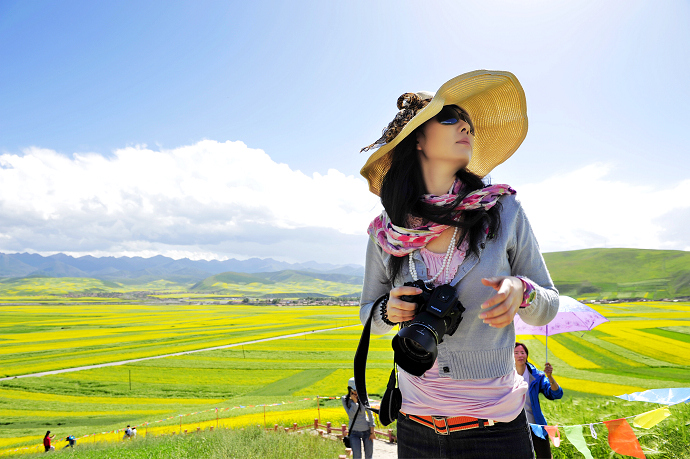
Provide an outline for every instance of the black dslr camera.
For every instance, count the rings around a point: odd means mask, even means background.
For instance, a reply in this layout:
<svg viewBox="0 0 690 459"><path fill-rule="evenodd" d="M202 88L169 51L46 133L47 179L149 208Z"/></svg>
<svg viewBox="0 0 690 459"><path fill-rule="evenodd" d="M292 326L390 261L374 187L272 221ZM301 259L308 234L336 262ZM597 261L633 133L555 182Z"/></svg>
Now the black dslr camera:
<svg viewBox="0 0 690 459"><path fill-rule="evenodd" d="M413 282L406 282L405 286L419 287L423 292L414 296L404 295L399 298L407 302L416 303L418 307L417 313L414 319L401 328L392 341L395 362L405 371L416 376L421 376L433 366L438 354L437 345L442 342L442 338L445 334L453 335L457 329L462 319L462 313L466 310L459 301L456 289L447 283L434 288L429 289L421 279Z"/></svg>

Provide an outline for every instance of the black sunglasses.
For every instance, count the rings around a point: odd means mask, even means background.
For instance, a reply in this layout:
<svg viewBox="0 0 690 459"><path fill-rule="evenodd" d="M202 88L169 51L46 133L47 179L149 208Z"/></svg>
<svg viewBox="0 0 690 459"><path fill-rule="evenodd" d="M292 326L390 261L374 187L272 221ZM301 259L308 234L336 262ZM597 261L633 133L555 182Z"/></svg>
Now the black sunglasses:
<svg viewBox="0 0 690 459"><path fill-rule="evenodd" d="M470 133L474 135L474 127L470 119L468 114L458 108L454 106L444 106L442 109L435 117L438 122L445 125L452 125L456 124L460 121L466 122L470 127Z"/></svg>

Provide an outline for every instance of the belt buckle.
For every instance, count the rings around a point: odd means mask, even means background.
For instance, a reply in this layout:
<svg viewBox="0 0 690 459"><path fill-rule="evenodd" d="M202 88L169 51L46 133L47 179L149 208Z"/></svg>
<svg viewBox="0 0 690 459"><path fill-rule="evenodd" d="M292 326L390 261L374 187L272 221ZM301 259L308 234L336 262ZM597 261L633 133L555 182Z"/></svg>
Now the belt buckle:
<svg viewBox="0 0 690 459"><path fill-rule="evenodd" d="M439 435L449 435L450 433L448 424L447 419L446 417L440 417L432 416L432 421L435 433ZM437 420L441 420L444 422L445 426L445 432L441 432L439 431L435 421Z"/></svg>

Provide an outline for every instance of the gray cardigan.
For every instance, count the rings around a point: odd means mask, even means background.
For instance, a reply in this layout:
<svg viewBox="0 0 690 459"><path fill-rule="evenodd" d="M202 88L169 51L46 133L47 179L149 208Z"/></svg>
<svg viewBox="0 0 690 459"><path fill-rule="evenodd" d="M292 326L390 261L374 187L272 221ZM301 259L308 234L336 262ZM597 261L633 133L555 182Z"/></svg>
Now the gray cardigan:
<svg viewBox="0 0 690 459"><path fill-rule="evenodd" d="M556 315L559 303L558 294L550 277L530 225L521 205L514 195L500 197L501 209L501 221L498 233L490 240L485 235L479 243L479 257L469 253L459 268L454 279L461 303L466 308L461 323L453 336L445 335L438 349L439 377L449 377L459 380L494 378L503 376L514 370L514 354L515 332L513 324L499 329L491 327L478 318L481 304L496 293L495 289L483 285L480 280L485 277L518 275L528 278L536 285L536 297L530 306L518 310L521 319L528 324L541 326L550 322ZM360 320L365 323L376 300L382 295L412 279L407 263L403 264L402 272L392 286L388 281L387 266L390 255L383 251L378 244L370 239L367 250L364 283L361 297ZM376 304L372 322L372 333L384 334L392 329L381 320L380 308ZM413 256L419 279L427 279L427 272L419 251L415 251Z"/></svg>
<svg viewBox="0 0 690 459"><path fill-rule="evenodd" d="M357 403L351 400L350 401L350 407L347 406L347 400L346 396L342 396L341 399L343 406L349 417L348 426L351 424L356 412L359 410L359 413L351 430L354 431L363 431L370 432L370 427L375 427L373 416L371 411L362 407Z"/></svg>

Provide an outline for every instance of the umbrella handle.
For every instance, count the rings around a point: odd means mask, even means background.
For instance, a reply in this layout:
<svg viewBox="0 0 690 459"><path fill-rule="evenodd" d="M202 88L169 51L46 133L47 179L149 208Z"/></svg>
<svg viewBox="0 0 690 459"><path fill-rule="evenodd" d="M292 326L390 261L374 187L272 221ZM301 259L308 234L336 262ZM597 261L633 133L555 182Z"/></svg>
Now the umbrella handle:
<svg viewBox="0 0 690 459"><path fill-rule="evenodd" d="M544 363L548 363L548 324L544 327L546 327L545 341L546 353L546 362Z"/></svg>

